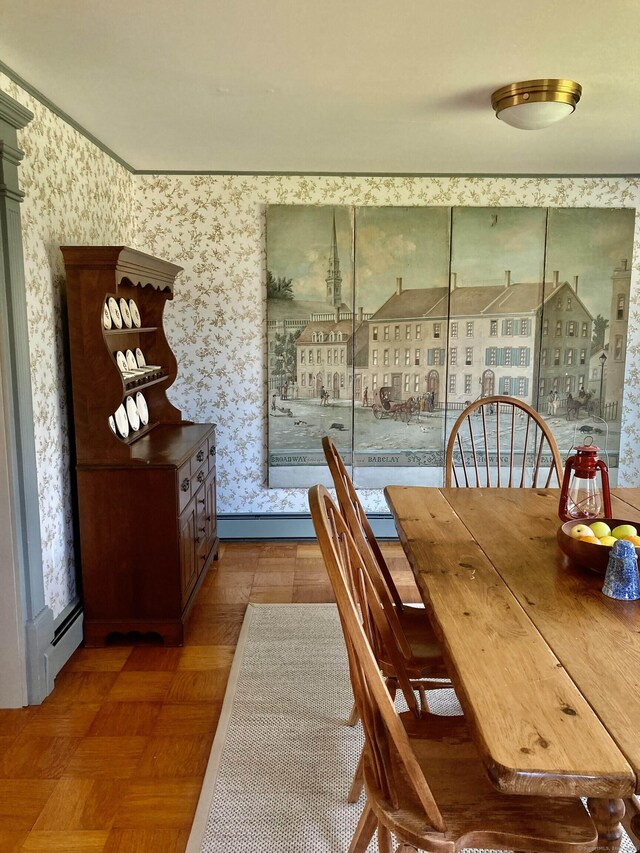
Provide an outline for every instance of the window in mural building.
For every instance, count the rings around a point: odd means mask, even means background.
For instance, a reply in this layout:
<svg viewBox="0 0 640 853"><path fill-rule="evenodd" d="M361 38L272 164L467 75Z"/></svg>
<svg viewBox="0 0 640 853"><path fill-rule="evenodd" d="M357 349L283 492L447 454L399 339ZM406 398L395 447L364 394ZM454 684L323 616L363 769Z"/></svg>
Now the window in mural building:
<svg viewBox="0 0 640 853"><path fill-rule="evenodd" d="M623 337L620 335L615 335L615 342L614 357L617 361L621 360L622 356L623 346Z"/></svg>
<svg viewBox="0 0 640 853"><path fill-rule="evenodd" d="M271 487L307 486L328 479L320 438L330 434L350 467L357 486L378 488L391 482L439 485L443 480L444 447L453 422L465 405L479 397L502 392L526 401L542 413L566 456L583 426L592 426L615 479L619 448L635 211L630 209L383 207L272 206L267 207L268 433L268 476Z"/></svg>
<svg viewBox="0 0 640 853"><path fill-rule="evenodd" d="M618 294L617 305L616 320L624 320L624 315L625 303L626 299L625 294Z"/></svg>

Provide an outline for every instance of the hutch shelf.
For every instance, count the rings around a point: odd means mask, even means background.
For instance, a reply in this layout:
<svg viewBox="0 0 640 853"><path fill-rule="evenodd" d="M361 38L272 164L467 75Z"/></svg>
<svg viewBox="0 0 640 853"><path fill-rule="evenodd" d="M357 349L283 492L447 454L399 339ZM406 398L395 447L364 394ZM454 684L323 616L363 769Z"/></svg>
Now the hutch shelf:
<svg viewBox="0 0 640 853"><path fill-rule="evenodd" d="M162 327L165 302L173 298L174 280L182 268L128 247L61 246L67 274L67 308L69 329L84 619L84 641L87 646L103 645L112 638L157 635L168 645L182 645L184 625L197 591L219 547L216 520L216 442L214 425L188 422L166 396L177 375L177 364Z"/></svg>

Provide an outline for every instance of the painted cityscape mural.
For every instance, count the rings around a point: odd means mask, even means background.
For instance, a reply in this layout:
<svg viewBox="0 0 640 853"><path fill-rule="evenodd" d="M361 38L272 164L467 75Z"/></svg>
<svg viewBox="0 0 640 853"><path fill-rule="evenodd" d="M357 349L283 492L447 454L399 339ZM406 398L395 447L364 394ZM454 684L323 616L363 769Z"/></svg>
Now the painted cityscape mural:
<svg viewBox="0 0 640 853"><path fill-rule="evenodd" d="M328 479L320 442L325 433L332 437L351 469L357 486L377 488L392 482L441 485L446 441L456 417L470 401L499 393L528 402L544 415L564 456L588 434L594 437L615 478L618 459L635 210L629 209L438 207L340 207L272 205L267 208L267 288L269 431L269 485L273 487L307 486Z"/></svg>

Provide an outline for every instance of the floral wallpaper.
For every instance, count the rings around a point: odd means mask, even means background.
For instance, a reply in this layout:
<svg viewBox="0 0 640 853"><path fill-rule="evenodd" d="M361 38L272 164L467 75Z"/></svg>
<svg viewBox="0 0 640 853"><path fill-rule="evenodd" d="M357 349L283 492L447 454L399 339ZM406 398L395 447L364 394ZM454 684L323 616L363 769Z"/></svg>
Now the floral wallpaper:
<svg viewBox="0 0 640 853"><path fill-rule="evenodd" d="M20 185L25 194L21 209L30 352L45 599L56 617L76 596L71 494L69 411L66 388L64 305L64 266L59 246L66 244L128 244L132 239L132 206L133 176L125 169L69 125L7 78L0 75L0 88L36 114L33 120L19 135L19 144L25 155L20 168Z"/></svg>
<svg viewBox="0 0 640 853"><path fill-rule="evenodd" d="M267 450L265 208L267 204L560 206L565 207L640 207L640 181L631 179L471 178L409 178L278 176L133 175L7 78L0 75L0 88L35 112L35 119L19 135L25 155L19 179L26 194L22 214L46 601L58 615L75 595L72 537L68 419L62 314L64 290L60 243L128 244L184 266L173 300L167 307L167 333L179 363L179 377L168 393L187 418L217 423L219 513L307 512L305 489L268 489L266 483ZM640 224L636 226L620 484L640 486L640 473L634 464L634 447L640 443ZM373 490L361 493L366 510L386 511L381 492Z"/></svg>
<svg viewBox="0 0 640 853"><path fill-rule="evenodd" d="M265 205L271 204L486 206L640 207L640 181L621 179L481 178L393 178L254 176L157 176L138 176L135 188L135 237L138 247L183 265L185 270L178 282L174 302L167 305L167 331L180 365L178 380L170 392L175 404L191 419L216 422L218 426L218 480L220 513L275 513L308 511L305 489L268 489L266 485L267 454ZM622 429L620 485L640 485L640 473L635 469L633 448L640 440L640 316L639 312L640 220L636 220L626 384ZM366 510L387 511L386 504L380 490L360 492Z"/></svg>

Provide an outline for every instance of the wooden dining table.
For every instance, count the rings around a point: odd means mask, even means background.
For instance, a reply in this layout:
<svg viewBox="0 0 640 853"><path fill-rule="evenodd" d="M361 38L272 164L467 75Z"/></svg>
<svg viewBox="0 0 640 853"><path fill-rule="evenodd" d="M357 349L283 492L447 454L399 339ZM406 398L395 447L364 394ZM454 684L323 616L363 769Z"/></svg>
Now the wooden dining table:
<svg viewBox="0 0 640 853"><path fill-rule="evenodd" d="M603 575L570 563L557 544L559 490L550 489L491 489L388 486L384 492L422 597L442 647L450 675L491 783L504 793L585 797L599 833L599 849L618 850L623 823L629 827L629 814L625 817L625 802L633 804L640 789L640 601L616 601L602 594ZM615 489L612 498L613 517L640 523L640 489Z"/></svg>

